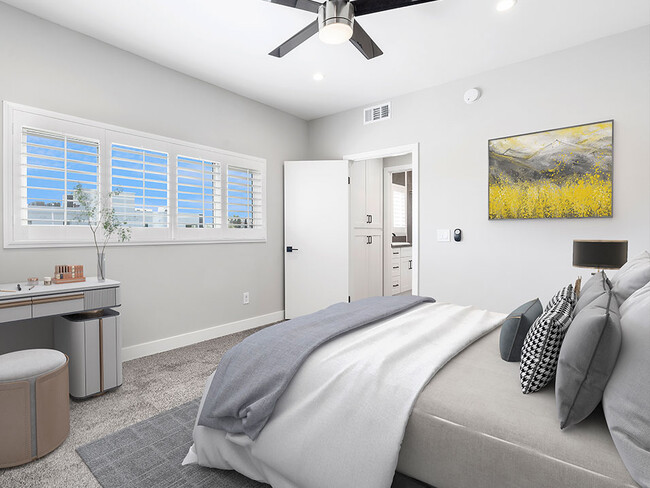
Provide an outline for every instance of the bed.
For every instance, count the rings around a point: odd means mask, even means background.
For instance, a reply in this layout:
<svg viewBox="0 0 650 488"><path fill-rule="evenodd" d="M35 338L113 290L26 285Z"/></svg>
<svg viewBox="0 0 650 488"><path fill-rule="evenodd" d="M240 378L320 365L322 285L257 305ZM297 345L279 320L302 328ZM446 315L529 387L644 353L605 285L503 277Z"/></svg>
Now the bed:
<svg viewBox="0 0 650 488"><path fill-rule="evenodd" d="M397 468L399 472L438 488L455 487L482 487L521 488L526 479L526 486L535 487L607 488L620 487L638 487L626 469L614 445L601 409L571 429L561 431L558 424L554 388L548 386L535 394L522 395L518 381L519 363L502 361L498 353L499 328L467 348L446 365L431 381L419 396L407 425Z"/></svg>
<svg viewBox="0 0 650 488"><path fill-rule="evenodd" d="M576 426L560 431L553 384L531 395L521 395L519 363L503 361L499 355L500 326L506 315L449 304L424 304L333 339L315 350L302 365L279 400L268 423L254 440L241 433L232 434L196 424L194 442L184 462L225 469L234 469L251 478L279 488L344 487L389 487L395 474L394 486L429 486L439 488L488 487L546 487L647 488L646 482L637 483L634 479L645 479L646 450L642 450L641 475L631 476L613 440L600 407ZM383 327L397 332L410 320L422 323L443 311L451 323L469 323L470 335L450 341L456 343L430 371L420 371L427 362L427 354L412 350L414 342L443 343L448 339L431 334L422 326L426 339L411 338L402 356L416 364L393 362L389 344L401 341L403 336L392 335L375 345L371 342L375 332ZM418 377L422 383L413 394L400 389L403 376L390 377L384 389L386 378L375 378L375 368ZM368 348L371 365L360 368L348 359L352 351ZM387 409L376 405L374 395L381 390L389 390ZM363 376L352 376L348 383L337 383L349 370L363 369ZM393 398L404 395L406 406L394 409ZM371 356L390 356L373 366ZM201 405L202 410L211 382L209 378ZM650 304L650 282L644 298ZM390 439L388 448L382 444L384 435Z"/></svg>

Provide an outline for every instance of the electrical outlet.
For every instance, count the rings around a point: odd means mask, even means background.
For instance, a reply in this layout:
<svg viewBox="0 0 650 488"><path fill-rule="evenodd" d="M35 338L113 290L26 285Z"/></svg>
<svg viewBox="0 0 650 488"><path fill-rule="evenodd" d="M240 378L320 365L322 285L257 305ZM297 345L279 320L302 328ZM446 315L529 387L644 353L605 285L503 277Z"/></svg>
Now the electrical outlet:
<svg viewBox="0 0 650 488"><path fill-rule="evenodd" d="M437 241L440 242L449 242L450 240L450 229L437 229Z"/></svg>
<svg viewBox="0 0 650 488"><path fill-rule="evenodd" d="M249 292L244 292L243 295L243 304L245 304L245 305L250 303L250 299Z"/></svg>

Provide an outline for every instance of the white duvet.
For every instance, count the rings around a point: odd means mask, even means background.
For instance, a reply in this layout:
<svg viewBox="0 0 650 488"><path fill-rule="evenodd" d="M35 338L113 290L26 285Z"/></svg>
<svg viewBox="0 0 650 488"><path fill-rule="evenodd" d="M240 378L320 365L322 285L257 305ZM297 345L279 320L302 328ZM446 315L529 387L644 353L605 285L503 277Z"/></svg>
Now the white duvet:
<svg viewBox="0 0 650 488"><path fill-rule="evenodd" d="M427 303L399 315L346 334L318 348L301 367L278 402L271 418L255 442L244 435L235 435L196 425L193 433L194 443L182 464L194 463L221 469L233 469L253 479L271 484L275 488L387 488L391 485L405 428L413 405L420 391L443 365L470 344L495 328L506 315L464 306L441 303Z"/></svg>

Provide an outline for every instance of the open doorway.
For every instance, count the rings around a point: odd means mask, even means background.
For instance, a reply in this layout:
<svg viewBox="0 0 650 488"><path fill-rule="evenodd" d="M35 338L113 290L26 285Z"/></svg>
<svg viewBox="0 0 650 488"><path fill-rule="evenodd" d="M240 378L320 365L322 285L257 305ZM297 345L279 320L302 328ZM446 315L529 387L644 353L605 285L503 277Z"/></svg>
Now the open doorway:
<svg viewBox="0 0 650 488"><path fill-rule="evenodd" d="M350 297L351 301L369 296L407 294L418 294L419 289L418 272L419 250L419 212L418 203L419 159L418 144L403 146L344 156L350 163L350 264L349 269Z"/></svg>
<svg viewBox="0 0 650 488"><path fill-rule="evenodd" d="M413 269L412 247L413 239L413 174L411 160L411 154L383 158L384 174L383 180L384 208L384 248L389 251L383 255L383 292L384 296L399 295L411 295L413 291L413 281L412 277Z"/></svg>

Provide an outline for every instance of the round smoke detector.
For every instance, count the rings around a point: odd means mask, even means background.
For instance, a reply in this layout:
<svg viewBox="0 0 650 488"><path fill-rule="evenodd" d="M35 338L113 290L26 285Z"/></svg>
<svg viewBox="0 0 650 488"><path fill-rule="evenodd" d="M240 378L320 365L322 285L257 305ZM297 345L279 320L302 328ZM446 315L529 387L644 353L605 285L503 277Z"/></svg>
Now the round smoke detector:
<svg viewBox="0 0 650 488"><path fill-rule="evenodd" d="M464 99L465 103L469 104L473 103L479 99L481 95L480 90L476 88L472 88L467 90L464 94Z"/></svg>

